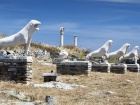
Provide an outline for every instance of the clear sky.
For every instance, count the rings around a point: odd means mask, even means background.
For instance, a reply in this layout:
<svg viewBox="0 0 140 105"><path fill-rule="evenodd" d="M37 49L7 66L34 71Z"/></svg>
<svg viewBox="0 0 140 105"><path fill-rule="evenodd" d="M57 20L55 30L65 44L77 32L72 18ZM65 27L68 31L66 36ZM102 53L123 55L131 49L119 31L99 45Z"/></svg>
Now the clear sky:
<svg viewBox="0 0 140 105"><path fill-rule="evenodd" d="M129 49L132 50L135 45L140 46L140 0L0 0L0 33L11 35L17 32L23 28L30 20L34 19L40 21L42 24L38 27L41 29L33 34L32 41L37 42L45 43L50 45L59 46L60 44L60 28L61 26L65 27L64 38L64 45L73 45L74 41L74 36L77 35L78 39L78 45L79 47L88 49L95 50L102 46L107 40L113 40L113 43L109 51L114 51L120 48L123 44L127 43L131 44Z"/></svg>

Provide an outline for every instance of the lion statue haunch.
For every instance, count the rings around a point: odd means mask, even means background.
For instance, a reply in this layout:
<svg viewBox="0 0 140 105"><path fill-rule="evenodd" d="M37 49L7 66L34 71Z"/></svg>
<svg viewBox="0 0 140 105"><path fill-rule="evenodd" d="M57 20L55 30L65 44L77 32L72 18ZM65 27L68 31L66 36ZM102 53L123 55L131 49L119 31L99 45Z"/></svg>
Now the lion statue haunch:
<svg viewBox="0 0 140 105"><path fill-rule="evenodd" d="M17 46L23 44L25 44L25 53L27 56L28 53L31 41L31 37L34 31L38 31L39 29L40 28L36 27L42 23L36 20L31 20L24 28L17 33L8 37L0 39L0 48L12 47Z"/></svg>

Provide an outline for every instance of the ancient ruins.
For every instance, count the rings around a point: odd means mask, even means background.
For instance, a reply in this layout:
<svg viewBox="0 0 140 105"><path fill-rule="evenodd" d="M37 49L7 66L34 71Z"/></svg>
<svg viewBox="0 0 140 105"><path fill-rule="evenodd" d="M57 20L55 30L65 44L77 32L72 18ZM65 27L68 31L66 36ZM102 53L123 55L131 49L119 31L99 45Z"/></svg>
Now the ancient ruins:
<svg viewBox="0 0 140 105"><path fill-rule="evenodd" d="M11 80L17 82L28 84L32 83L32 65L33 61L32 57L37 57L38 59L46 57L52 59L52 61L49 61L56 64L56 69L58 74L67 75L67 74L71 75L90 74L90 72L104 72L111 73L109 72L116 73L120 73L124 74L128 71L135 72L139 72L140 70L139 64L137 62L139 58L140 57L138 52L139 46L135 46L132 51L128 52L127 52L130 45L129 43L124 44L122 47L115 51L109 53L109 50L112 45L113 41L109 40L99 48L98 49L91 52L86 55L84 60L80 60L75 54L71 58L69 54L64 48L63 50L64 42L64 27L60 27L60 47L62 48L60 52L58 53L52 52L48 53L46 50L40 51L30 52L29 54L29 50L31 42L31 38L34 31L38 31L39 29L40 28L36 27L42 23L36 20L31 20L24 28L15 34L5 38L0 39L0 48L3 48L16 46L24 44L25 48L23 51L21 51L15 50L17 51L0 50L0 69L1 67L0 74L0 80ZM56 80L56 75L52 72L44 75L44 81ZM78 48L77 47L77 36L74 36L74 47ZM133 59L135 63L131 64L126 63L126 60L130 60L128 59ZM117 60L114 62L109 62L109 58L110 60L112 58ZM57 60L58 61L54 62L53 61L53 55ZM96 59L100 59L99 61ZM51 77L46 77L49 76Z"/></svg>

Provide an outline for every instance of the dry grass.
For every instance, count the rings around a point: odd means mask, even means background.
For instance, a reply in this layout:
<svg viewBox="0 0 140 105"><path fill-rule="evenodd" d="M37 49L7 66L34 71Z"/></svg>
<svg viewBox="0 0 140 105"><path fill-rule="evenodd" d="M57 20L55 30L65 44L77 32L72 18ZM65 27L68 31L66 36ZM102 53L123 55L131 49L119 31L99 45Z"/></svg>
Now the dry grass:
<svg viewBox="0 0 140 105"><path fill-rule="evenodd" d="M57 47L51 46L45 46L44 44L44 46L38 43L36 43L32 42L31 45L31 49L32 51L37 49L41 49L45 50L49 52L56 51L54 52L59 52L60 51Z"/></svg>
<svg viewBox="0 0 140 105"><path fill-rule="evenodd" d="M132 73L120 74L106 73L102 73L92 72L89 76L83 75L76 76L66 75L59 75L60 79L61 82L73 84L74 83L80 85L88 86L86 88L82 88L78 87L73 90L65 90L53 88L35 88L30 86L6 82L0 82L0 87L1 91L5 91L14 90L18 92L24 92L28 94L31 98L33 100L40 100L44 101L46 95L52 96L56 97L58 101L58 105L114 105L128 105L130 101L131 102L136 102L136 104L140 104L140 74L136 73ZM54 64L50 66L46 66L39 63L35 60L34 59L33 66L33 83L43 83L42 73L46 73L51 71L52 69L56 71L56 67ZM111 91L116 93L114 94L108 94L98 93L102 91Z"/></svg>

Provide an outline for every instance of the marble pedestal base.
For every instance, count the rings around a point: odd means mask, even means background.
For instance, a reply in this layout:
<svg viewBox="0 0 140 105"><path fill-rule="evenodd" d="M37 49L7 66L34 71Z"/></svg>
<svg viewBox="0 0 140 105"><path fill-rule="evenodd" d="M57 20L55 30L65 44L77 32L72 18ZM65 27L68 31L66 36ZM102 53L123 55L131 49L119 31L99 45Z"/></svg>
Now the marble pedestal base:
<svg viewBox="0 0 140 105"><path fill-rule="evenodd" d="M57 68L56 66L57 72L58 74L67 75L74 75L89 74L91 71L91 63L88 61L64 61L62 62L57 64Z"/></svg>
<svg viewBox="0 0 140 105"><path fill-rule="evenodd" d="M127 64L127 70L131 72L140 72L140 68L139 64Z"/></svg>
<svg viewBox="0 0 140 105"><path fill-rule="evenodd" d="M111 64L110 72L115 73L121 74L125 74L127 71L127 65L125 64Z"/></svg>
<svg viewBox="0 0 140 105"><path fill-rule="evenodd" d="M92 71L99 72L104 72L109 73L110 71L110 64L96 64L92 63Z"/></svg>

